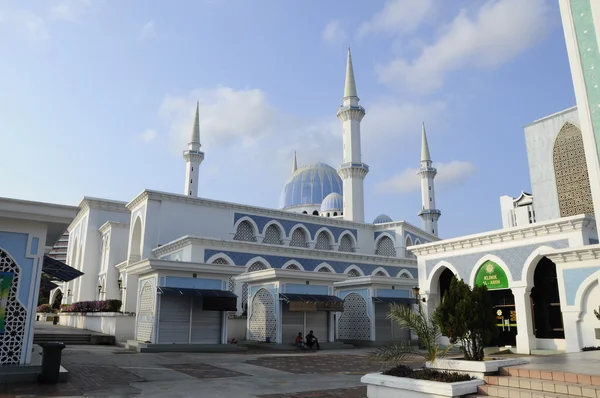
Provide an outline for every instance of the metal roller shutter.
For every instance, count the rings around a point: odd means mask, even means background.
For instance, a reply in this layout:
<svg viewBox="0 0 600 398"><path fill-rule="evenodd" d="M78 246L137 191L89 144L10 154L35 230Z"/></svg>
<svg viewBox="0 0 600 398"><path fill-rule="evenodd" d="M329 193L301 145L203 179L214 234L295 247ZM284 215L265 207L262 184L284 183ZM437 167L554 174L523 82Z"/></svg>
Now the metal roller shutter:
<svg viewBox="0 0 600 398"><path fill-rule="evenodd" d="M191 300L189 297L163 296L160 296L160 305L158 339L158 343L189 343L190 311Z"/></svg>
<svg viewBox="0 0 600 398"><path fill-rule="evenodd" d="M325 311L317 311L315 312L306 312L306 325L305 332L308 334L310 330L313 330L314 334L320 342L328 342L328 318L329 312Z"/></svg>
<svg viewBox="0 0 600 398"><path fill-rule="evenodd" d="M222 311L202 311L202 298L194 298L193 301L192 306L191 343L198 344L221 344L221 339L222 315Z"/></svg>
<svg viewBox="0 0 600 398"><path fill-rule="evenodd" d="M297 335L299 332L303 333L304 338L304 312L299 311L293 312L289 311L289 304L285 303L282 307L282 341L284 344L291 343L293 344Z"/></svg>
<svg viewBox="0 0 600 398"><path fill-rule="evenodd" d="M392 324L391 320L387 319L388 314L390 305L386 303L375 303L375 331L376 341L380 342L391 341L392 339Z"/></svg>

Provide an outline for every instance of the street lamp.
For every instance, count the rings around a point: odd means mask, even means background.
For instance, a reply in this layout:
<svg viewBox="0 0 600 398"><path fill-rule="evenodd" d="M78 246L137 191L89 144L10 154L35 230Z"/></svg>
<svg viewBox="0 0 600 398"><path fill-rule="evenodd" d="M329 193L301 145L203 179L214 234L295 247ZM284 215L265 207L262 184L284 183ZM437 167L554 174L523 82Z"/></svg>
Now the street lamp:
<svg viewBox="0 0 600 398"><path fill-rule="evenodd" d="M102 291L102 285L98 285L98 293L99 295Z"/></svg>
<svg viewBox="0 0 600 398"><path fill-rule="evenodd" d="M421 298L420 293L419 295L420 289L418 286L414 286L412 289L413 294L415 299L415 302L418 307L419 312L420 316L422 314L422 310L421 301L424 302L426 301L425 298ZM419 349L421 349L425 348L420 338L419 337L418 342Z"/></svg>
<svg viewBox="0 0 600 398"><path fill-rule="evenodd" d="M120 277L117 282L118 283L118 287L119 291L122 291L123 289L122 284L122 280Z"/></svg>

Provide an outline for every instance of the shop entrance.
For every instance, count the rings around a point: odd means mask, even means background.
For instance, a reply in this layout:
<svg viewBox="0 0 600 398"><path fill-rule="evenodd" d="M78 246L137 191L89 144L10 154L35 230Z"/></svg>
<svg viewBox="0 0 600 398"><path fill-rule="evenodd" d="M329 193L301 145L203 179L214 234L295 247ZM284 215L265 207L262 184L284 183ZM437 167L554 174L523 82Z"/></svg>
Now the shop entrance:
<svg viewBox="0 0 600 398"><path fill-rule="evenodd" d="M516 316L515 300L509 285L508 279L503 269L497 263L490 261L485 261L477 271L475 281L475 285L482 286L486 286L490 292L494 306L493 310L497 321L498 333L494 340L489 344L493 346L516 346L517 325Z"/></svg>
<svg viewBox="0 0 600 398"><path fill-rule="evenodd" d="M491 343L492 346L516 346L517 325L516 320L516 312L514 296L510 289L503 289L501 290L494 290L490 291L494 305L494 313L496 317L498 330L498 334L495 339Z"/></svg>

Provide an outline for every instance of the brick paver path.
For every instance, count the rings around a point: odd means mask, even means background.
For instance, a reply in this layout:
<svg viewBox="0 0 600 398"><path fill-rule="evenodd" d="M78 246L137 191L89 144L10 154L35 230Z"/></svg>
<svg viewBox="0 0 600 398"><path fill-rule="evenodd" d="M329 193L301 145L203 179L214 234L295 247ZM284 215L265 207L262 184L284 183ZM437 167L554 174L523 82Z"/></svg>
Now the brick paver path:
<svg viewBox="0 0 600 398"><path fill-rule="evenodd" d="M364 387L359 387L340 389L325 390L319 391L306 392L287 394L281 394L261 395L257 397L261 398L332 398L336 397L343 398L363 398L367 397L367 390L366 386Z"/></svg>
<svg viewBox="0 0 600 398"><path fill-rule="evenodd" d="M315 356L300 356L278 357L265 357L248 361L246 363L292 373L299 374L363 374L382 370L382 363L374 362L364 356L352 355L319 355Z"/></svg>
<svg viewBox="0 0 600 398"><path fill-rule="evenodd" d="M245 374L222 368L216 367L202 363L194 363L190 364L172 364L162 365L162 366L176 371L199 379L212 378L221 378L241 376L246 376Z"/></svg>

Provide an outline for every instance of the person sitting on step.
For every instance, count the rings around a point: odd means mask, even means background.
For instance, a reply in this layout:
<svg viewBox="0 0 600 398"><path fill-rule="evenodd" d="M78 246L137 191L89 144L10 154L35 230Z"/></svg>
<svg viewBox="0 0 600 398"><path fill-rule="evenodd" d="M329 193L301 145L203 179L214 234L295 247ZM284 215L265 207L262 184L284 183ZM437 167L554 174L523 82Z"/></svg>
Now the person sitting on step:
<svg viewBox="0 0 600 398"><path fill-rule="evenodd" d="M302 336L302 333L300 332L295 339L295 343L294 343L297 347L304 348L304 340Z"/></svg>
<svg viewBox="0 0 600 398"><path fill-rule="evenodd" d="M316 346L316 349L319 350L320 348L320 346L318 340L315 335L314 335L312 330L310 330L309 334L306 335L306 344L309 349L312 349L313 346Z"/></svg>

